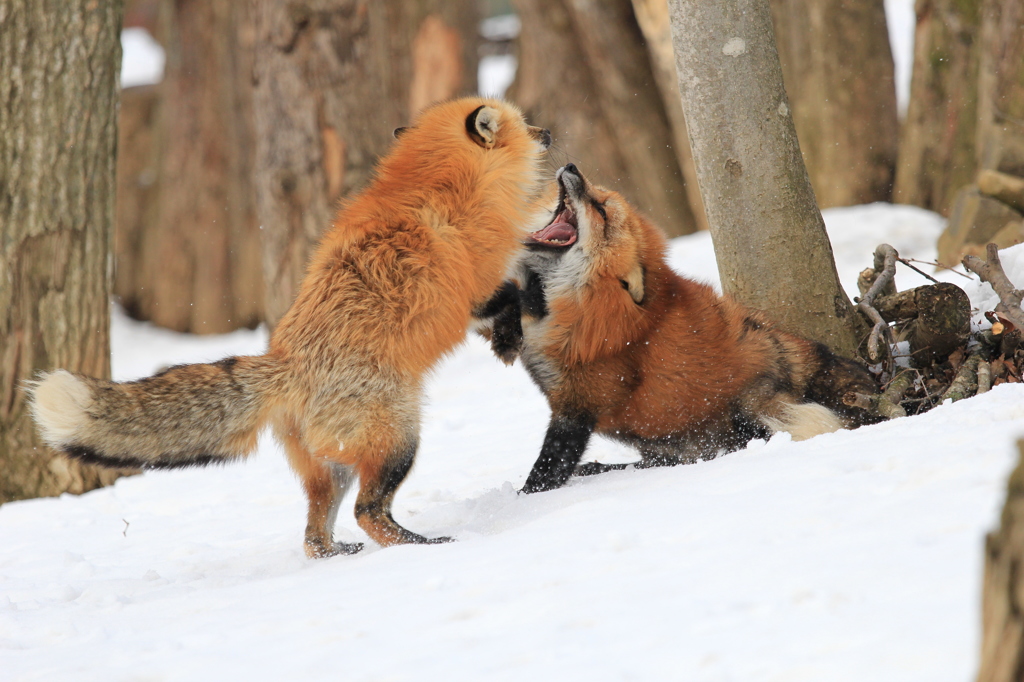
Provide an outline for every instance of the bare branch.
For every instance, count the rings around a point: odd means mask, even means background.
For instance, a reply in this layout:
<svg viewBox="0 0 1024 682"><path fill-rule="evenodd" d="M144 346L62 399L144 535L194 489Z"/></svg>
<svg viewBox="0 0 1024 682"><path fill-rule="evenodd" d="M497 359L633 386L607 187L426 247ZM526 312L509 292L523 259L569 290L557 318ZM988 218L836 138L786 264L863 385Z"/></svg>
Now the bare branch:
<svg viewBox="0 0 1024 682"><path fill-rule="evenodd" d="M979 395L988 391L991 387L991 365L986 361L980 359L977 371L977 384L978 382L977 394Z"/></svg>
<svg viewBox="0 0 1024 682"><path fill-rule="evenodd" d="M986 246L987 262L975 256L969 255L962 260L964 267L975 273L984 281L990 284L1001 301L996 307L996 311L1002 313L1019 329L1024 329L1024 312L1021 308L1021 302L1024 297L1024 291L1016 289L1005 273L1001 265L996 244L991 243Z"/></svg>
<svg viewBox="0 0 1024 682"><path fill-rule="evenodd" d="M980 353L972 353L960 367L953 381L942 396L940 402L944 402L948 399L954 402L974 395L978 389L978 369L981 358Z"/></svg>
<svg viewBox="0 0 1024 682"><path fill-rule="evenodd" d="M912 372L907 371L896 376L882 394L870 395L854 392L849 392L843 396L844 404L866 410L870 413L889 419L897 418L906 416L906 412L899 404L903 395L913 384Z"/></svg>
<svg viewBox="0 0 1024 682"><path fill-rule="evenodd" d="M857 304L859 309L874 325L868 340L868 359L873 362L879 362L883 357L880 351L880 345L883 340L888 344L892 344L892 337L887 324L874 306L875 298L884 292L894 289L895 263L898 258L898 254L894 248L887 244L881 244L876 249L874 255L874 269L877 275L872 285Z"/></svg>

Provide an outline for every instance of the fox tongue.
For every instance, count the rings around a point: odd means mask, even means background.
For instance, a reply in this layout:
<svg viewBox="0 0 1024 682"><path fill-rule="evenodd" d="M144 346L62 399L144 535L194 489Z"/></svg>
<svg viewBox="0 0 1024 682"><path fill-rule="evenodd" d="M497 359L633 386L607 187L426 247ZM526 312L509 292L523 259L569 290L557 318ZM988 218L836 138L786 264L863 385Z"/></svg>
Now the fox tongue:
<svg viewBox="0 0 1024 682"><path fill-rule="evenodd" d="M554 222L535 232L530 235L533 240L543 242L556 242L568 244L576 240L577 233L575 227L566 221L563 213L557 217Z"/></svg>

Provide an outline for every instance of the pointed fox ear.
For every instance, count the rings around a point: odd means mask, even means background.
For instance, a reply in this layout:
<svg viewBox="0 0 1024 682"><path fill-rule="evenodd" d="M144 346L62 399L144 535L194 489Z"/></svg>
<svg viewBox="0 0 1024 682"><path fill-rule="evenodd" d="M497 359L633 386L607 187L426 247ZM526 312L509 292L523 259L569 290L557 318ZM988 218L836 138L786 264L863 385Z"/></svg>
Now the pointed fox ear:
<svg viewBox="0 0 1024 682"><path fill-rule="evenodd" d="M645 294L644 281L644 271L642 265L638 263L630 270L625 279L621 280L624 289L626 289L635 303L639 305L643 302Z"/></svg>
<svg viewBox="0 0 1024 682"><path fill-rule="evenodd" d="M493 108L482 105L473 111L466 119L466 129L469 136L472 140L485 149L493 148L498 128L498 120L499 112Z"/></svg>
<svg viewBox="0 0 1024 682"><path fill-rule="evenodd" d="M394 138L398 138L408 130L408 128L406 127L399 127L395 129L394 128L393 134Z"/></svg>

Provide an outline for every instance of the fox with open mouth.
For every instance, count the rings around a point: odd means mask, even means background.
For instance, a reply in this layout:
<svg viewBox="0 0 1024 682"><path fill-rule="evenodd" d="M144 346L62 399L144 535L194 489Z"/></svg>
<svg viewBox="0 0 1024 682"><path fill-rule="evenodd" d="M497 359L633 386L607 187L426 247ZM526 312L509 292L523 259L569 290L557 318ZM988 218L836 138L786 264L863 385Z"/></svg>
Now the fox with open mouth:
<svg viewBox="0 0 1024 682"><path fill-rule="evenodd" d="M641 456L638 466L669 465L707 459L783 430L800 439L873 421L865 411L843 405L842 396L851 391L875 395L879 388L870 373L854 361L835 355L824 345L781 330L765 317L705 285L674 273L665 260L667 241L657 228L616 193L590 184L572 163L557 171L559 201L551 223L526 238L526 250L513 276L477 315L490 325L483 331L499 358L510 364L518 357L549 402L552 413L542 450L522 490L533 492L561 487L572 474L594 473L627 465L578 464L593 432L637 447Z"/></svg>

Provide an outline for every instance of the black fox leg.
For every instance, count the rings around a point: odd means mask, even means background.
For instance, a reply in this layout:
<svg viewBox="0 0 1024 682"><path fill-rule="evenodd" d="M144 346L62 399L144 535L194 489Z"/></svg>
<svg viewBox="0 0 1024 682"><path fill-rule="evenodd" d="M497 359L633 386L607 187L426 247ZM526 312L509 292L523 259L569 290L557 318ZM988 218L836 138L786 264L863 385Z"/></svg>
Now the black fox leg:
<svg viewBox="0 0 1024 682"><path fill-rule="evenodd" d="M596 475L610 471L623 470L635 464L631 463L626 463L608 464L592 461L577 466L572 475L582 477Z"/></svg>
<svg viewBox="0 0 1024 682"><path fill-rule="evenodd" d="M383 546L406 543L435 544L453 541L448 537L428 538L405 529L393 520L391 509L396 491L411 469L418 445L418 438L411 442L399 447L384 457L360 466L360 490L356 501L355 512L358 524L374 540Z"/></svg>
<svg viewBox="0 0 1024 682"><path fill-rule="evenodd" d="M522 490L525 494L554 489L562 486L574 472L585 450L596 422L587 414L571 416L557 415L552 416L540 454L533 467Z"/></svg>
<svg viewBox="0 0 1024 682"><path fill-rule="evenodd" d="M506 364L512 364L521 352L523 341L523 332L521 315L518 303L506 308L494 318L491 340L491 347L496 356Z"/></svg>
<svg viewBox="0 0 1024 682"><path fill-rule="evenodd" d="M514 282L506 281L483 306L474 311L474 316L489 323L491 348L497 357L507 364L511 364L521 351L523 336L519 298L519 291Z"/></svg>

